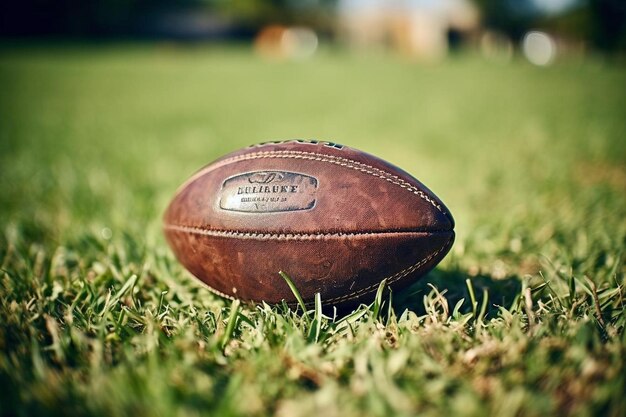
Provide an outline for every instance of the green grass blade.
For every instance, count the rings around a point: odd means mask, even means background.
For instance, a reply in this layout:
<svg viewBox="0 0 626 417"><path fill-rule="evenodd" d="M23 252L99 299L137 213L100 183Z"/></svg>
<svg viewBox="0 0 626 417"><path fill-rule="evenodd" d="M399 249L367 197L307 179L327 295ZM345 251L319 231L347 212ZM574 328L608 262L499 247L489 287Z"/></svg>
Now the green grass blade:
<svg viewBox="0 0 626 417"><path fill-rule="evenodd" d="M475 294L474 290L473 285L470 279L466 279L466 285L469 292L471 302L473 318L476 320L477 318L477 305L478 305Z"/></svg>
<svg viewBox="0 0 626 417"><path fill-rule="evenodd" d="M223 337L221 338L220 345L221 349L224 349L230 340L233 334L237 321L239 313L240 305L240 300L236 299L232 301L226 327L224 331Z"/></svg>
<svg viewBox="0 0 626 417"><path fill-rule="evenodd" d="M320 337L323 317L322 310L322 304L321 297L320 293L315 293L315 307L313 320L309 330L308 341L317 343Z"/></svg>
<svg viewBox="0 0 626 417"><path fill-rule="evenodd" d="M283 271L279 271L280 276L284 279L287 284L294 295L299 305L302 310L303 315L307 318L307 322L310 320L307 315L307 310L306 305L300 294L300 293L295 284L289 275Z"/></svg>
<svg viewBox="0 0 626 417"><path fill-rule="evenodd" d="M387 280L385 278L379 285L376 294L375 299L373 305L372 314L374 319L378 319L383 302L383 296Z"/></svg>
<svg viewBox="0 0 626 417"><path fill-rule="evenodd" d="M482 323L483 320L486 314L487 309L488 305L489 294L487 289L485 287L483 290L483 298L482 300L480 312L478 318L478 322Z"/></svg>

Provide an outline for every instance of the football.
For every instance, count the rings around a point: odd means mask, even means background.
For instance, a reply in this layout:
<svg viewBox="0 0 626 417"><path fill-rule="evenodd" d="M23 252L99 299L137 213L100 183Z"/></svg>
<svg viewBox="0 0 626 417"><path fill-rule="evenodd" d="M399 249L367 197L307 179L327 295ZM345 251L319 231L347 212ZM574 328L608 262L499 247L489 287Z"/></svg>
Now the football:
<svg viewBox="0 0 626 417"><path fill-rule="evenodd" d="M164 234L177 259L194 275L220 296L255 302L279 303L284 300L293 306L297 299L279 271L289 275L306 303L311 304L319 292L324 305L337 306L371 301L383 279L393 289L407 286L436 266L450 250L454 240L454 220L443 202L420 182L404 171L372 155L331 142L292 140L254 145L229 154L211 163L196 173L179 188L164 215Z"/></svg>

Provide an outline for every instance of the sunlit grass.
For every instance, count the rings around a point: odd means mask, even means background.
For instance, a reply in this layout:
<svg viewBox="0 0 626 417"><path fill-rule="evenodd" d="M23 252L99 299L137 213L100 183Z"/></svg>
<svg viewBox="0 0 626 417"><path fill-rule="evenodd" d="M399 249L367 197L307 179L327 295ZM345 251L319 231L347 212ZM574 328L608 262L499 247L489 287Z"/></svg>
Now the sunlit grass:
<svg viewBox="0 0 626 417"><path fill-rule="evenodd" d="M0 53L0 263L0 415L328 415L614 415L626 414L624 251L626 240L626 71L599 61L558 63L550 68L535 68L518 59L508 66L492 65L474 56L457 56L440 65L422 66L390 56L362 56L327 50L310 62L266 63L242 48L177 47L172 45L4 47ZM161 236L161 213L177 186L198 168L224 153L255 142L295 137L327 139L375 153L414 174L446 202L457 221L458 239L451 253L437 269L405 292L384 296L382 291L366 306L347 316L333 315L320 299L310 312L269 305L250 306L217 298L195 281L174 259Z"/></svg>

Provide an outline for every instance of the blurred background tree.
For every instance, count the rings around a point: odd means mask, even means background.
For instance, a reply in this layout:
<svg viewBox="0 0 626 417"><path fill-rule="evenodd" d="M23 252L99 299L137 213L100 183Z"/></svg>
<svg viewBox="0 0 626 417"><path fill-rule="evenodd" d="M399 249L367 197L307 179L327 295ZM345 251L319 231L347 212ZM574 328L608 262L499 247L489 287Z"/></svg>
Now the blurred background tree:
<svg viewBox="0 0 626 417"><path fill-rule="evenodd" d="M171 33L163 27L173 28L176 24L192 26L189 37L195 34L208 38L216 36L250 36L264 26L274 23L307 25L322 31L331 31L335 0L239 0L233 1L215 0L59 0L52 2L48 0L8 0L0 4L0 35L9 36L116 37L142 36L155 37L178 37L181 27ZM192 29L199 17L205 18L205 31L198 33ZM211 19L216 27L211 30Z"/></svg>
<svg viewBox="0 0 626 417"><path fill-rule="evenodd" d="M617 50L626 51L626 1L622 0L591 0L587 6L588 12L589 23L587 36L593 41L594 45L604 50Z"/></svg>
<svg viewBox="0 0 626 417"><path fill-rule="evenodd" d="M0 37L34 37L43 36L109 38L114 37L190 38L252 38L260 29L269 24L302 25L330 35L336 33L336 15L338 0L152 0L6 0L0 4ZM626 51L626 0L473 0L482 17L482 26L500 32L517 42L529 29L539 28L603 51ZM437 0L398 0L398 3L427 4Z"/></svg>
<svg viewBox="0 0 626 417"><path fill-rule="evenodd" d="M320 32L329 33L333 31L334 23L334 13L337 0L304 0L300 1L292 0L240 0L236 1L221 1L217 4L219 10L234 20L254 29L258 30L265 26L273 24L298 25L310 26Z"/></svg>
<svg viewBox="0 0 626 417"><path fill-rule="evenodd" d="M482 12L483 24L487 27L504 33L514 40L519 40L529 29L539 28L570 39L584 41L590 46L603 51L626 51L626 1L621 0L475 0L476 4Z"/></svg>

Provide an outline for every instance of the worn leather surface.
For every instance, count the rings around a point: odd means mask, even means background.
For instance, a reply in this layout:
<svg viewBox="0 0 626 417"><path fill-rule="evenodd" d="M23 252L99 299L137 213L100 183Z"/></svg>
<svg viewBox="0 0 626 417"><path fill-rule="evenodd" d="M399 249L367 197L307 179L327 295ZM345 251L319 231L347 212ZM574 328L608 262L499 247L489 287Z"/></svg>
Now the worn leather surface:
<svg viewBox="0 0 626 417"><path fill-rule="evenodd" d="M292 142L258 145L240 150L217 160L193 175L178 191L164 215L164 230L167 240L180 262L192 273L220 295L254 301L279 302L283 299L294 303L294 296L277 272L283 270L291 276L306 302L311 302L318 291L326 304L337 305L372 298L381 280L386 278L393 288L409 284L432 268L446 255L454 239L454 222L446 206L425 186L405 172L382 160L354 149L325 143Z"/></svg>

